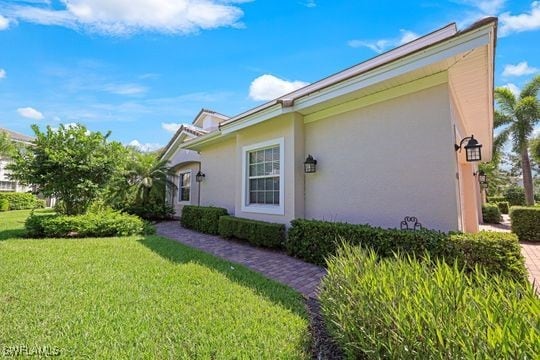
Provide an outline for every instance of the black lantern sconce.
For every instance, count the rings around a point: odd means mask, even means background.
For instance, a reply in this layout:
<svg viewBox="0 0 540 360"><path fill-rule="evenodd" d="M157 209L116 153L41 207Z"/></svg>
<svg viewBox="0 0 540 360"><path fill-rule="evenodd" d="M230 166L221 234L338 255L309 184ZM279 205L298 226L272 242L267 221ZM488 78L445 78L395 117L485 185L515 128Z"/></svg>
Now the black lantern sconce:
<svg viewBox="0 0 540 360"><path fill-rule="evenodd" d="M316 160L310 155L309 154L304 163L304 172L307 173L315 173L316 171L317 160Z"/></svg>
<svg viewBox="0 0 540 360"><path fill-rule="evenodd" d="M196 175L196 181L199 183L203 181L206 175L199 170L197 174Z"/></svg>
<svg viewBox="0 0 540 360"><path fill-rule="evenodd" d="M478 181L482 189L486 189L488 186L487 176L484 171L480 170L474 173L473 174L473 175L478 177Z"/></svg>
<svg viewBox="0 0 540 360"><path fill-rule="evenodd" d="M466 153L466 161L469 162L481 161L481 151L482 145L478 143L478 141L474 138L474 134L469 137L466 137L462 139L459 145L455 144L455 151L461 150L465 141L468 143L464 146Z"/></svg>

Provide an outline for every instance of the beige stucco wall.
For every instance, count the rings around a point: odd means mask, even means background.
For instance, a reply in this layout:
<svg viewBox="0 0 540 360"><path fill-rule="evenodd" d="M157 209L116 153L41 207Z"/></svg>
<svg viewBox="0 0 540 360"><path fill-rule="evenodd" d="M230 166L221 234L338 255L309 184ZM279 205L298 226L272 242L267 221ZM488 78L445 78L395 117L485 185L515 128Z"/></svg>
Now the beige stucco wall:
<svg viewBox="0 0 540 360"><path fill-rule="evenodd" d="M188 205L198 205L198 187L199 185L196 181L195 176L199 169L199 163L192 162L184 165L178 166L175 169L175 173L176 177L174 181L178 187L175 191L175 193L172 205L175 210L175 216L180 216L182 211L183 206ZM191 171L191 186L190 201L184 202L179 201L179 174L189 171Z"/></svg>
<svg viewBox="0 0 540 360"><path fill-rule="evenodd" d="M306 174L305 187L305 217L357 223L368 223L385 227L398 227L405 216L416 216L425 227L443 230L454 230L458 228L458 203L456 197L456 167L448 90L447 84L438 86L307 124L305 128L305 153L311 153L318 162L316 174Z"/></svg>
<svg viewBox="0 0 540 360"><path fill-rule="evenodd" d="M234 214L235 202L235 183L240 180L236 162L236 140L234 137L223 142L209 146L200 151L201 163L202 172L206 175L204 180L201 184L201 205L223 207L228 209L229 213Z"/></svg>
<svg viewBox="0 0 540 360"><path fill-rule="evenodd" d="M280 116L274 120L249 127L238 132L237 136L236 159L236 166L238 170L238 178L235 188L235 208L236 216L253 219L287 224L294 218L303 217L303 142L303 117L298 114L291 113ZM283 137L284 143L284 164L280 164L284 169L283 177L280 181L284 181L284 214L268 214L242 211L242 195L243 191L241 173L243 159L242 152L243 147Z"/></svg>

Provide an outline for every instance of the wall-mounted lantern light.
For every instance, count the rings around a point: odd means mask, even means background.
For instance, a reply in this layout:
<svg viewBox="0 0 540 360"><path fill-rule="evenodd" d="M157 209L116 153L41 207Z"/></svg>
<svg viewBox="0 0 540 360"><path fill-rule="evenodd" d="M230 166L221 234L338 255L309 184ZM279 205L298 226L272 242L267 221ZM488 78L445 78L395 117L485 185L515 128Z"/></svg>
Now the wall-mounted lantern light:
<svg viewBox="0 0 540 360"><path fill-rule="evenodd" d="M455 151L461 150L465 141L468 143L464 146L466 153L466 161L469 162L481 161L481 151L482 145L478 143L478 141L474 138L474 134L469 137L466 137L462 139L459 145L455 144Z"/></svg>
<svg viewBox="0 0 540 360"><path fill-rule="evenodd" d="M304 172L307 173L314 173L316 172L316 168L317 160L316 160L310 155L309 154L304 163Z"/></svg>
<svg viewBox="0 0 540 360"><path fill-rule="evenodd" d="M199 170L197 174L196 175L196 181L200 183L201 182L204 180L205 176L206 175Z"/></svg>
<svg viewBox="0 0 540 360"><path fill-rule="evenodd" d="M479 184L480 184L481 188L487 188L488 185L487 176L484 171L480 170L479 170L472 175L477 176Z"/></svg>

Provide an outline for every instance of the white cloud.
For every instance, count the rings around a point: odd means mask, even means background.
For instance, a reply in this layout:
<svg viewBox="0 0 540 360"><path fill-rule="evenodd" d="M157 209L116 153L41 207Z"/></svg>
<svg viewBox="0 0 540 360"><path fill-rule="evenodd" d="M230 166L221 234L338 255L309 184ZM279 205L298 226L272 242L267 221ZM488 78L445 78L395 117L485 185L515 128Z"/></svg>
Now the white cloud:
<svg viewBox="0 0 540 360"><path fill-rule="evenodd" d="M4 69L0 68L0 79L4 79L7 75L6 71Z"/></svg>
<svg viewBox="0 0 540 360"><path fill-rule="evenodd" d="M144 31L172 34L185 34L207 29L212 29L225 26L241 27L239 20L243 15L243 11L236 5L245 1L223 0L62 0L63 8L54 8L50 5L16 5L7 7L5 13L13 19L46 25L57 25L77 29L81 29L102 34L115 35L127 35Z"/></svg>
<svg viewBox="0 0 540 360"><path fill-rule="evenodd" d="M499 17L500 23L500 27L499 32L500 36L506 36L512 33L517 33L527 31L536 30L540 29L540 1L535 1L531 3L531 8L530 12L521 14L513 15L509 12L502 13Z"/></svg>
<svg viewBox="0 0 540 360"><path fill-rule="evenodd" d="M508 83L500 87L505 88L506 88L512 92L516 97L519 96L520 92L520 89L515 84L511 83Z"/></svg>
<svg viewBox="0 0 540 360"><path fill-rule="evenodd" d="M147 92L147 88L143 86L136 84L108 84L104 86L104 90L110 93L120 95L138 95L143 94Z"/></svg>
<svg viewBox="0 0 540 360"><path fill-rule="evenodd" d="M179 129L182 124L178 123L161 123L161 127L165 130L169 132L174 134Z"/></svg>
<svg viewBox="0 0 540 360"><path fill-rule="evenodd" d="M265 101L274 99L305 86L309 84L302 81L289 81L281 79L269 74L260 76L253 80L250 86L249 93L250 98L257 101Z"/></svg>
<svg viewBox="0 0 540 360"><path fill-rule="evenodd" d="M1 15L0 14L0 32L1 30L5 30L9 27L10 23L9 19Z"/></svg>
<svg viewBox="0 0 540 360"><path fill-rule="evenodd" d="M371 41L361 40L356 40L358 39L348 41L348 46L355 48L362 47L366 47L374 51L374 52L381 53L392 47L403 45L416 39L420 36L412 31L401 29L400 32L401 32L400 36L392 39L383 39Z"/></svg>
<svg viewBox="0 0 540 360"><path fill-rule="evenodd" d="M31 119L36 120L42 120L44 117L42 113L35 109L31 107L27 107L23 108L18 108L17 111L18 112L20 116Z"/></svg>
<svg viewBox="0 0 540 360"><path fill-rule="evenodd" d="M313 8L317 7L317 5L316 0L306 0L303 4L304 6L309 8Z"/></svg>
<svg viewBox="0 0 540 360"><path fill-rule="evenodd" d="M515 76L517 77L527 75L533 74L539 71L539 69L534 67L529 66L527 62L523 61L515 65L509 64L505 66L502 75L506 77Z"/></svg>
<svg viewBox="0 0 540 360"><path fill-rule="evenodd" d="M157 150L163 147L161 144L155 143L142 143L135 139L128 143L129 146L132 146L144 152L148 152Z"/></svg>

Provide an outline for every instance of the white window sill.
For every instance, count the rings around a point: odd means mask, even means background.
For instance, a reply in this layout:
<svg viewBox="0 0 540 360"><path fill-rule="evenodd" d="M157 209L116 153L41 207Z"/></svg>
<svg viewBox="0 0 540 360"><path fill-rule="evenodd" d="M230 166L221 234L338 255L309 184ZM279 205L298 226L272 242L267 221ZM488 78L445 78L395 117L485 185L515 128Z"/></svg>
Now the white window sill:
<svg viewBox="0 0 540 360"><path fill-rule="evenodd" d="M276 215L284 215L284 208L285 207L281 206L249 205L244 205L241 209L242 212L255 213L265 214Z"/></svg>

